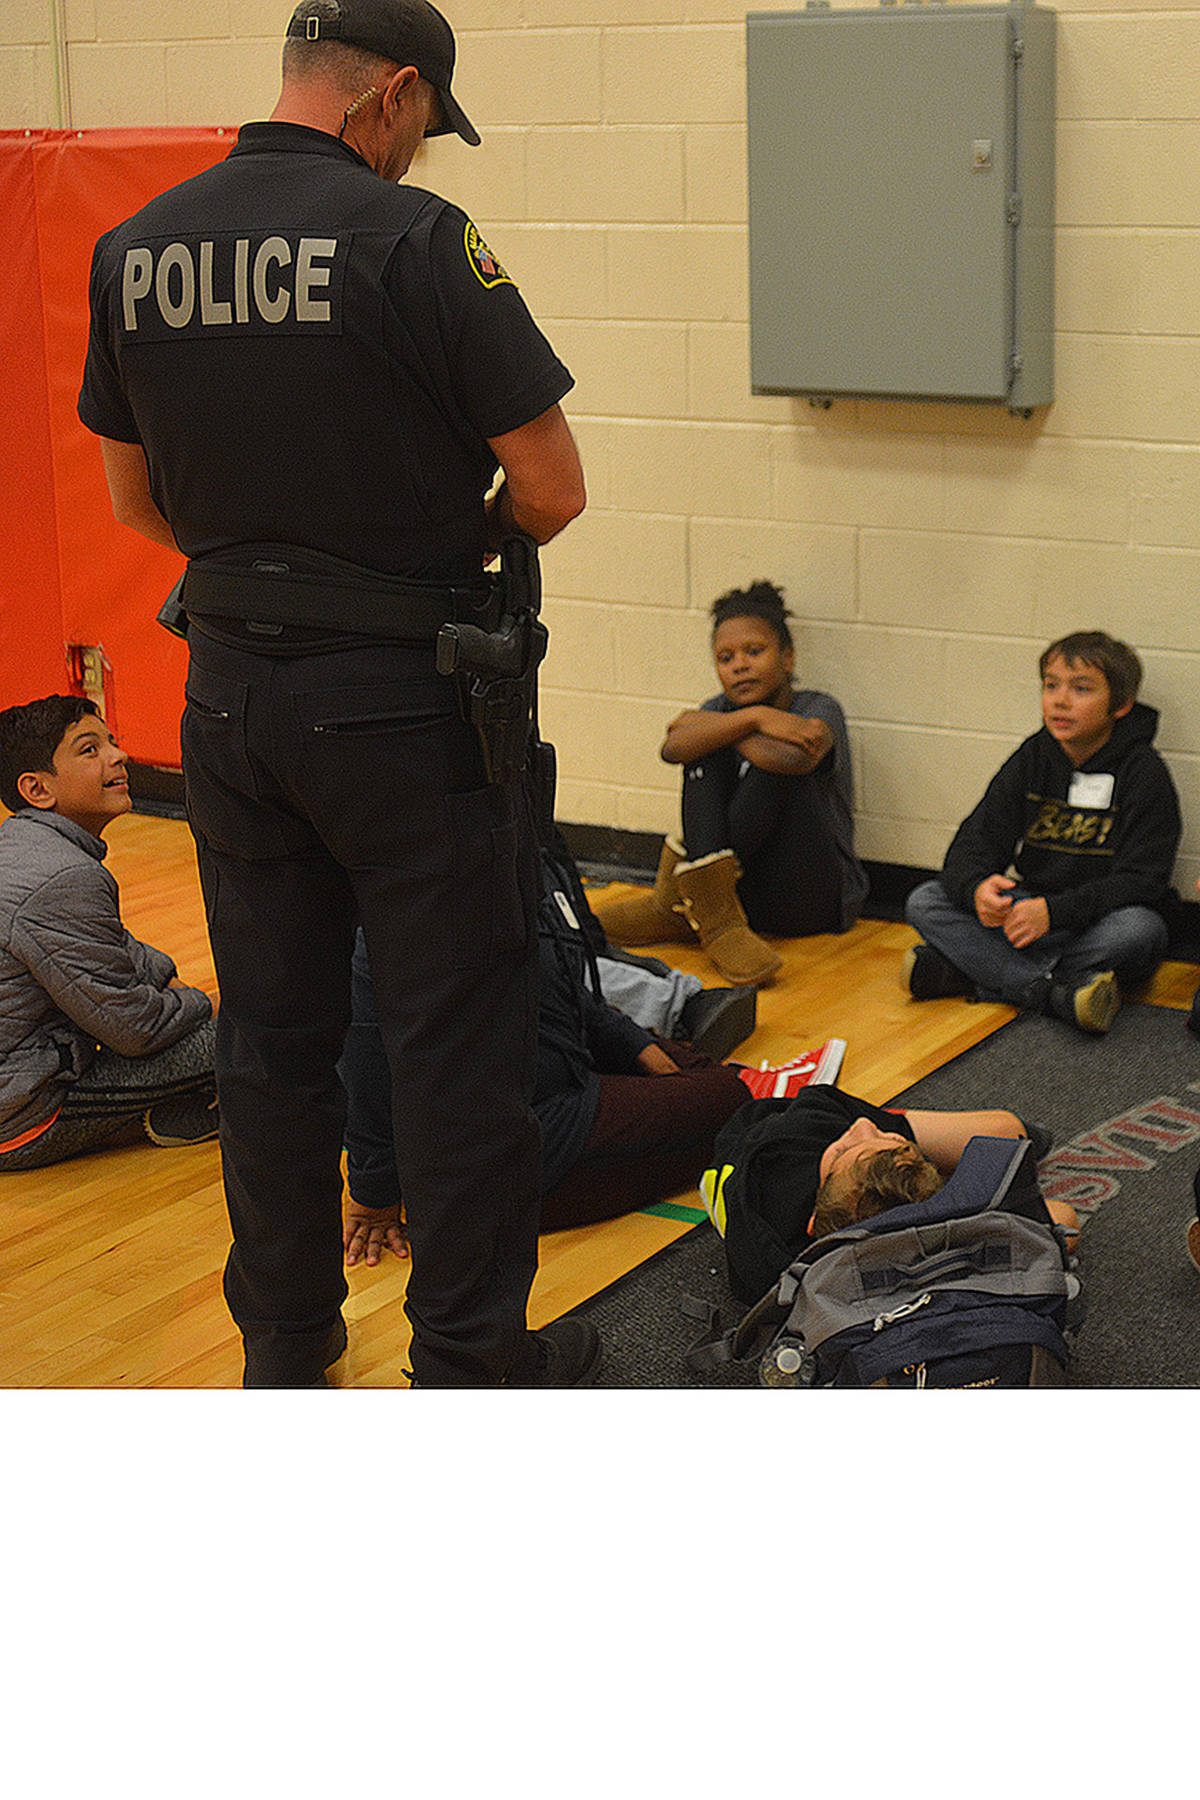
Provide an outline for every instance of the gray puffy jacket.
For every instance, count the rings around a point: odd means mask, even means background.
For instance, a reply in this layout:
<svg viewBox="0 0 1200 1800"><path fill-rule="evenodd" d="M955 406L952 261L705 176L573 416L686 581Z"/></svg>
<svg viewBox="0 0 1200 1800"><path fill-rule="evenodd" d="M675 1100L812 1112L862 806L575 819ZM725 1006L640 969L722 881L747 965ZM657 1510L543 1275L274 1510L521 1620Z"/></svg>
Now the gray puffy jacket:
<svg viewBox="0 0 1200 1800"><path fill-rule="evenodd" d="M27 808L0 824L0 1143L44 1122L55 1113L69 1084L87 1069L100 1045L126 1056L140 1056L166 1048L212 1014L209 997L194 988L167 986L177 972L169 956L135 939L121 924L117 882L102 865L107 849L101 840L60 814Z"/></svg>

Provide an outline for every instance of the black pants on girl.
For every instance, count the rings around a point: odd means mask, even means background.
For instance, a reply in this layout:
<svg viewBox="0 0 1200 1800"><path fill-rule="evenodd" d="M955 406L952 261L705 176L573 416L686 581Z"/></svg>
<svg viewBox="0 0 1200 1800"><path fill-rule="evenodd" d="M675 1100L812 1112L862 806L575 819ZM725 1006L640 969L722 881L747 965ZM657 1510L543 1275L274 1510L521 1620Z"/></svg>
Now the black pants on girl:
<svg viewBox="0 0 1200 1800"><path fill-rule="evenodd" d="M738 893L752 928L780 935L801 936L842 930L842 868L817 776L779 775L756 769L729 747L689 763L683 780L682 833L690 861L732 848L743 868Z"/></svg>

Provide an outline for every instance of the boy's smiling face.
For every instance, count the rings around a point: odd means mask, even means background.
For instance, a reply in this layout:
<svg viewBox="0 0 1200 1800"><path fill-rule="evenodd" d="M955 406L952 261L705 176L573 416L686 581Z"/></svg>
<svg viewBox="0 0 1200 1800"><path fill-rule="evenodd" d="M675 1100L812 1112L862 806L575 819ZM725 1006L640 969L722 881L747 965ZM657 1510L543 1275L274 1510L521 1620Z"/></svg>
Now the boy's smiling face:
<svg viewBox="0 0 1200 1800"><path fill-rule="evenodd" d="M1132 699L1113 712L1108 681L1102 671L1093 665L1080 661L1069 664L1056 654L1047 664L1042 680L1042 706L1045 727L1077 768L1106 743L1117 720L1131 711Z"/></svg>
<svg viewBox="0 0 1200 1800"><path fill-rule="evenodd" d="M23 773L18 779L17 787L26 804L41 810L56 811L98 837L112 820L132 809L126 770L127 759L103 719L89 714L68 727L55 751L52 770Z"/></svg>

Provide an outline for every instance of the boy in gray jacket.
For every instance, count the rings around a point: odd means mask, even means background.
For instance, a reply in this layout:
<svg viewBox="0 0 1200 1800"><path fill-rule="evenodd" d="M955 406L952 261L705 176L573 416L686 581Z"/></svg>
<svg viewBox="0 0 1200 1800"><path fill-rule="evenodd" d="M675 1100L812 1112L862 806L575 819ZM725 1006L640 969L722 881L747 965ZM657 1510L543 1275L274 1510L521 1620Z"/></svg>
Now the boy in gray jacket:
<svg viewBox="0 0 1200 1800"><path fill-rule="evenodd" d="M212 1005L205 993L177 982L175 964L164 953L135 939L121 924L117 883L105 867L102 834L112 820L131 809L125 757L94 704L83 698L54 695L0 712L0 799L13 815L0 824L0 1172L39 1167L119 1142L193 1143L217 1136Z"/></svg>

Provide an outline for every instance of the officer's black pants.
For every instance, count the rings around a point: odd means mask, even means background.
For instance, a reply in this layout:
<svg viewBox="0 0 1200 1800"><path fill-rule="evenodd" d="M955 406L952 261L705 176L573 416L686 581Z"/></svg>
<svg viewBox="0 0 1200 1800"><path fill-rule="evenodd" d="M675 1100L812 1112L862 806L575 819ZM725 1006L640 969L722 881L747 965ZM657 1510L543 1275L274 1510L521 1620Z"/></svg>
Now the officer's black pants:
<svg viewBox="0 0 1200 1800"><path fill-rule="evenodd" d="M535 844L526 796L520 786L485 786L475 732L459 718L451 684L434 673L431 650L376 646L286 659L249 653L208 636L193 622L183 745L187 792L221 994L216 1041L223 1169L234 1241L225 1272L226 1299L245 1340L247 1386L307 1385L320 1373L321 1353L347 1291L342 1268L340 1167L345 1101L335 1069L350 1018L350 963L356 920L364 927L393 1081L394 1138L412 1253L406 1308L413 1327L412 1368L421 1386L487 1386L529 1371L525 1308L537 1261L540 1131L530 1108L536 1052Z"/></svg>

